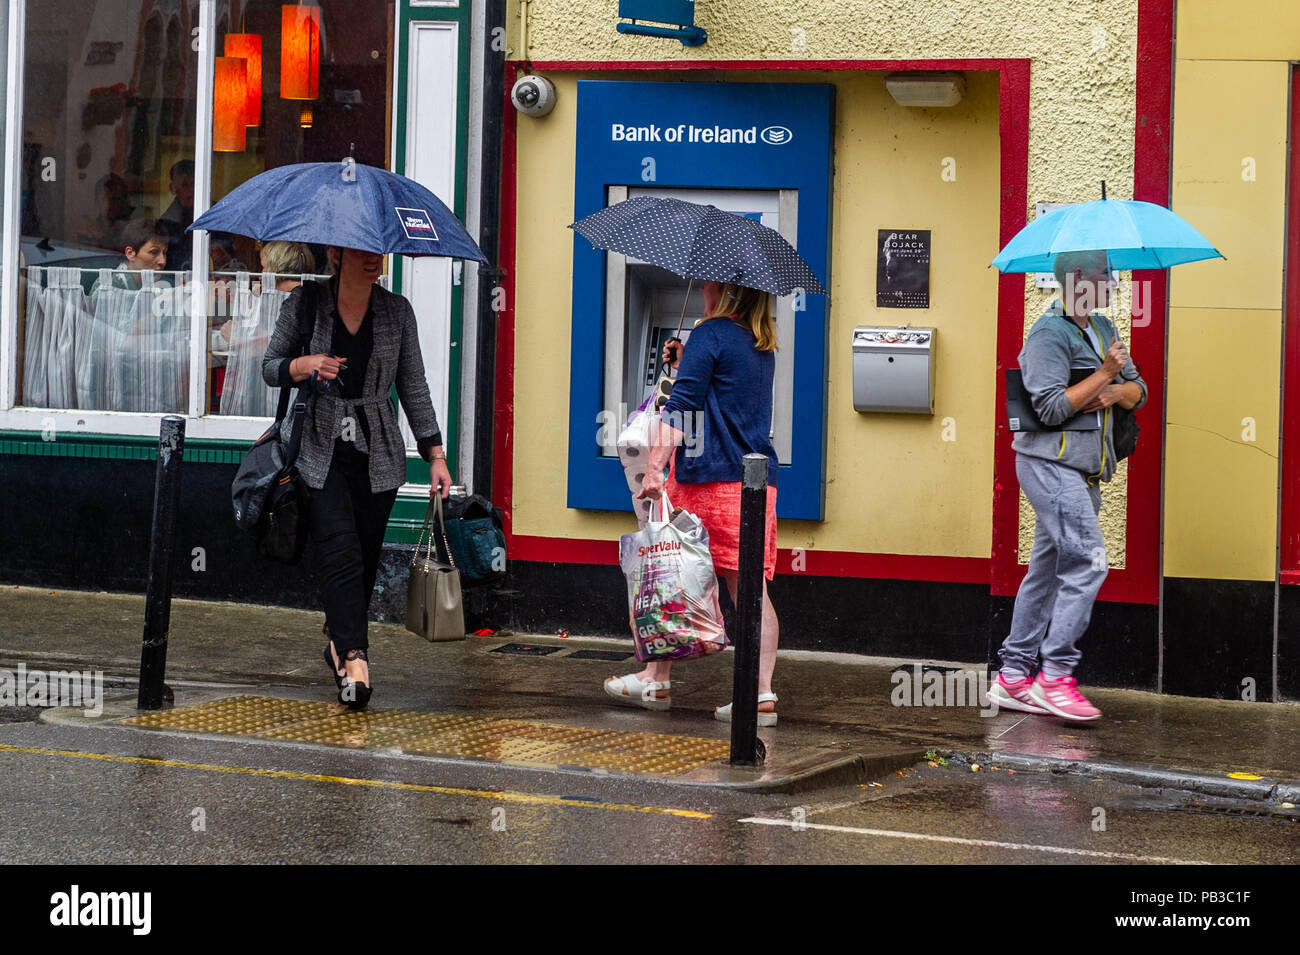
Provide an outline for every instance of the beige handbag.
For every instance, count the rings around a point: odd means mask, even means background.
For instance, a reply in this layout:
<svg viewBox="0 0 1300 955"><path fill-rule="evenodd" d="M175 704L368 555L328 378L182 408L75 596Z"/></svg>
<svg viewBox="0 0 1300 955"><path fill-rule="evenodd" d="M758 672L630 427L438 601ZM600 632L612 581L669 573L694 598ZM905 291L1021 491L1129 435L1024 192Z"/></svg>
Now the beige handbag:
<svg viewBox="0 0 1300 955"><path fill-rule="evenodd" d="M421 533L410 565L405 625L408 630L430 641L460 640L466 638L460 577L446 539L441 497L436 494L427 509ZM435 513L450 565L441 562L432 556L434 530L430 523ZM421 544L426 545L423 557L419 553Z"/></svg>

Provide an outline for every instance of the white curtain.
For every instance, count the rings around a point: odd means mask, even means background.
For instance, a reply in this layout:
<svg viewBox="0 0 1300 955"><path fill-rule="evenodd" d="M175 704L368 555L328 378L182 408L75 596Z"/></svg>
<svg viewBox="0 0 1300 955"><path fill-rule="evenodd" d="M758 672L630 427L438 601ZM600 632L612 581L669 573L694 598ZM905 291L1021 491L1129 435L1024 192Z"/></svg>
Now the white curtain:
<svg viewBox="0 0 1300 955"><path fill-rule="evenodd" d="M156 284L152 271L140 271L141 289L121 288L102 277L92 296L95 336L91 359L108 363L102 379L105 399L101 408L114 411L178 413L187 408L189 363L189 312L186 296L169 287Z"/></svg>
<svg viewBox="0 0 1300 955"><path fill-rule="evenodd" d="M283 304L291 293L275 289L276 277L273 273L263 273L261 294L253 296L248 289L248 275L238 275L227 364L220 409L223 415L274 417L279 390L266 385L262 377L262 361Z"/></svg>
<svg viewBox="0 0 1300 955"><path fill-rule="evenodd" d="M76 335L87 325L90 315L87 300L81 284L81 271L77 268L53 268L45 293L45 318L47 330L47 408L76 408L78 404L75 368Z"/></svg>
<svg viewBox="0 0 1300 955"><path fill-rule="evenodd" d="M83 408L101 410L124 410L120 397L121 375L119 365L129 319L123 314L129 306L130 289L116 287L114 270L102 269L90 296L91 316L89 334L84 337L84 348L79 349L79 394L84 402Z"/></svg>
<svg viewBox="0 0 1300 955"><path fill-rule="evenodd" d="M46 358L47 340L44 307L44 290L42 286L42 269L33 267L28 269L26 293L25 335L22 404L31 407L46 407Z"/></svg>
<svg viewBox="0 0 1300 955"><path fill-rule="evenodd" d="M81 271L75 268L30 268L28 274L23 403L32 407L80 408L77 379L77 352L78 336L83 335L90 322L90 313L81 282Z"/></svg>

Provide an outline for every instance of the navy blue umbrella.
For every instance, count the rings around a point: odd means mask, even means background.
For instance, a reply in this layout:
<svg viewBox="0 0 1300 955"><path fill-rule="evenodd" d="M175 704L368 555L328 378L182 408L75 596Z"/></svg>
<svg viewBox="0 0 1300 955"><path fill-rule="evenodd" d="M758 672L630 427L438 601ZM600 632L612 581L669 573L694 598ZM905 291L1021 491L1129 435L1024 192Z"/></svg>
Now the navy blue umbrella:
<svg viewBox="0 0 1300 955"><path fill-rule="evenodd" d="M825 290L807 263L780 233L753 220L709 206L677 199L643 196L616 203L569 225L597 248L615 251L665 268L684 278L721 281L783 295L798 291L825 295Z"/></svg>
<svg viewBox="0 0 1300 955"><path fill-rule="evenodd" d="M451 211L431 191L407 177L348 160L343 162L302 163L270 169L243 183L211 207L189 227L245 235L264 241L286 241L342 247L387 254L454 257L484 262L488 261Z"/></svg>

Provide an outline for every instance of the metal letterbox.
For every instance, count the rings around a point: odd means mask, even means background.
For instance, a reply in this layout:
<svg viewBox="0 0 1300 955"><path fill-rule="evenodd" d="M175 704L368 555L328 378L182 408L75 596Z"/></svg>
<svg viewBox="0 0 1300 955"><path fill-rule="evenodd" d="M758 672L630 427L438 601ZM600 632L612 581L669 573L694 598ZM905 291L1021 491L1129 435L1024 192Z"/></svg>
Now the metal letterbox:
<svg viewBox="0 0 1300 955"><path fill-rule="evenodd" d="M934 413L934 361L935 329L903 326L866 326L855 328L852 346L852 376L854 409L859 412Z"/></svg>

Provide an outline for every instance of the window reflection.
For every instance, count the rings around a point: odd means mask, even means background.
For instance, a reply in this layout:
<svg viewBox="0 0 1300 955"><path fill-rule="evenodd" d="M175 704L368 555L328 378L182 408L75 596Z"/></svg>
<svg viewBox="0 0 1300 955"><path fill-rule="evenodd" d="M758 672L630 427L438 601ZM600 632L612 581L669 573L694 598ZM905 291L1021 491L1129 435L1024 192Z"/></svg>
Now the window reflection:
<svg viewBox="0 0 1300 955"><path fill-rule="evenodd" d="M198 4L126 0L44 0L27 6L25 37L20 267L19 401L27 406L137 412L183 412L188 408L189 314L165 306L185 284L189 239L177 240L192 217L195 96L198 55L190 41Z"/></svg>
<svg viewBox="0 0 1300 955"><path fill-rule="evenodd" d="M46 0L28 5L25 25L18 359L18 401L24 406L149 413L187 413L192 370L190 316L193 234L185 231L194 220L198 2L194 0ZM252 60L248 49L260 49L260 83L246 83L260 94L260 106L249 105L243 148L212 152L210 194L213 202L262 171L291 163L340 160L347 156L378 167L388 165L392 5L384 0L325 0L318 5L313 50L307 50L317 78L287 98L281 76L285 2L222 0L212 41L218 57ZM291 264L268 262L260 245L247 236L211 234L205 360L199 363L207 413L270 416L275 405L260 378L260 358L281 303L294 283L324 267L325 249L315 246Z"/></svg>

